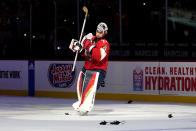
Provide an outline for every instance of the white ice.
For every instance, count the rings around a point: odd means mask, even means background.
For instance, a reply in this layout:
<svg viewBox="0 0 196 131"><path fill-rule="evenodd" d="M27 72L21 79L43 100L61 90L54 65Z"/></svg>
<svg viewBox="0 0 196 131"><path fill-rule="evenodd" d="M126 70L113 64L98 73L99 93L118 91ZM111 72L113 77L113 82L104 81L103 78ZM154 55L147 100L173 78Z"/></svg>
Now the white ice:
<svg viewBox="0 0 196 131"><path fill-rule="evenodd" d="M96 100L94 108L87 116L79 116L73 111L72 104L77 100L71 99L49 98L27 97L22 97L0 96L0 131L196 131L196 104L172 103L157 103L137 102L133 102L129 104L125 101L106 101ZM122 122L117 125L112 125L111 122L116 121ZM99 125L103 121L107 121L106 125ZM172 114L173 118L168 118L168 114ZM66 112L70 115L65 115Z"/></svg>

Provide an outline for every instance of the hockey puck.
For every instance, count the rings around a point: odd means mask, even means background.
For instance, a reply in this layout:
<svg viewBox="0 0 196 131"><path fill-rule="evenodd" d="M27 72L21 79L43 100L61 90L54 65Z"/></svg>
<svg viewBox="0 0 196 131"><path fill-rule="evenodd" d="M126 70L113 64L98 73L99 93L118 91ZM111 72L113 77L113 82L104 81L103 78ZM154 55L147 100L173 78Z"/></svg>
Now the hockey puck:
<svg viewBox="0 0 196 131"><path fill-rule="evenodd" d="M118 121L114 121L109 123L112 125L118 125L122 122Z"/></svg>
<svg viewBox="0 0 196 131"><path fill-rule="evenodd" d="M128 103L129 104L133 102L132 100L129 100Z"/></svg>
<svg viewBox="0 0 196 131"><path fill-rule="evenodd" d="M65 115L69 115L69 113L65 113Z"/></svg>
<svg viewBox="0 0 196 131"><path fill-rule="evenodd" d="M102 125L105 125L109 122L103 121L98 124Z"/></svg>
<svg viewBox="0 0 196 131"><path fill-rule="evenodd" d="M168 118L172 118L173 117L171 113L170 115L169 113Z"/></svg>

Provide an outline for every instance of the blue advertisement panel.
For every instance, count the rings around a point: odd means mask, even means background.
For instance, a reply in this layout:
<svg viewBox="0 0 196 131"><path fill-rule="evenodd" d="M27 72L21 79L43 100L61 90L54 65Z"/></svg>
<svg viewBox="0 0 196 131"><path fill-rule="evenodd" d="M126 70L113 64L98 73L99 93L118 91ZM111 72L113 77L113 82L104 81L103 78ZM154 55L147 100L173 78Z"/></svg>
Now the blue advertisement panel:
<svg viewBox="0 0 196 131"><path fill-rule="evenodd" d="M30 96L34 96L35 94L35 62L33 60L29 60L28 63L28 87L29 91L28 89L28 95Z"/></svg>

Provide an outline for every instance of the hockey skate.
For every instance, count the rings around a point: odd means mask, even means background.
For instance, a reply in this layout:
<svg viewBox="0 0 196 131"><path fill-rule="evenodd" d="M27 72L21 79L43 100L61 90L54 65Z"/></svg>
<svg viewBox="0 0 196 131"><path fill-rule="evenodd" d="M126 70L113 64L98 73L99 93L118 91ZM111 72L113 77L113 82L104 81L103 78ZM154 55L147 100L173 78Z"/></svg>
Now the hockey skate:
<svg viewBox="0 0 196 131"><path fill-rule="evenodd" d="M78 111L78 115L83 116L87 116L88 112L89 111Z"/></svg>

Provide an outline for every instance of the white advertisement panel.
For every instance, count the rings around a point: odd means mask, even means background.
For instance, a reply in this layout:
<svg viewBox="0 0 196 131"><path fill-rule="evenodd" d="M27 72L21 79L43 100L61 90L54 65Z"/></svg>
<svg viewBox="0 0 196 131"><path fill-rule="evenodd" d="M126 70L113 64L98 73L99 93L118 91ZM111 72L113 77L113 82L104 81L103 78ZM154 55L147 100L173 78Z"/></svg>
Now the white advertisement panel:
<svg viewBox="0 0 196 131"><path fill-rule="evenodd" d="M170 62L148 61L144 62L136 61L126 62L110 61L108 66L108 70L105 81L105 87L101 87L97 92L102 93L127 94L134 94L167 95L190 96L196 96L196 69L195 62ZM84 62L82 61L77 61L76 72L71 72L73 61L35 61L35 91L53 91L72 92L76 92L77 77L83 66Z"/></svg>
<svg viewBox="0 0 196 131"><path fill-rule="evenodd" d="M51 91L70 92L76 92L77 76L78 78L79 71L81 71L82 67L84 62L80 61L77 61L77 66L76 64L75 72L72 72L72 69L73 61L35 61L35 90L38 91Z"/></svg>
<svg viewBox="0 0 196 131"><path fill-rule="evenodd" d="M162 62L161 61L160 66L165 69L165 74L160 74L159 82L157 86L160 90L160 94L170 95L189 96L196 96L196 63L194 62Z"/></svg>
<svg viewBox="0 0 196 131"><path fill-rule="evenodd" d="M131 62L130 64L133 65L131 66L136 65L136 69L132 69L133 74L132 76L133 80L131 84L132 88L134 94L144 94L142 93L149 94L159 94L163 95L182 96L196 96L196 67L195 62L144 62L134 62L136 63ZM144 90L140 91L140 88ZM138 67L141 69L137 69Z"/></svg>
<svg viewBox="0 0 196 131"><path fill-rule="evenodd" d="M28 90L28 61L5 60L1 60L0 63L0 89L11 90Z"/></svg>
<svg viewBox="0 0 196 131"><path fill-rule="evenodd" d="M159 94L159 91L157 90L146 90L145 87L145 67L155 66L159 66L159 63L155 62L109 62L107 76L105 81L106 85L105 87L100 89L100 92L106 93L131 94Z"/></svg>

